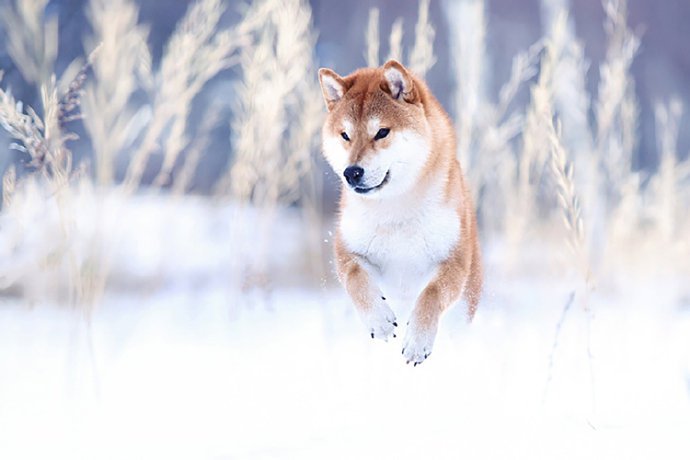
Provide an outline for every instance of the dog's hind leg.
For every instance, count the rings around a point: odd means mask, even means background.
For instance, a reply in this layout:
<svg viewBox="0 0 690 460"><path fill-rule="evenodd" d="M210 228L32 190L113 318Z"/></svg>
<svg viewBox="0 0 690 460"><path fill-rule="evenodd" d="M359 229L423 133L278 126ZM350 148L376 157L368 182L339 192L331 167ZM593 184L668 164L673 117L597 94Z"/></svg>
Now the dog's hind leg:
<svg viewBox="0 0 690 460"><path fill-rule="evenodd" d="M463 296L467 304L468 312L467 310L468 320L471 322L476 312L481 295L483 282L483 276L479 241L475 239L472 250L470 268L468 277L464 291Z"/></svg>

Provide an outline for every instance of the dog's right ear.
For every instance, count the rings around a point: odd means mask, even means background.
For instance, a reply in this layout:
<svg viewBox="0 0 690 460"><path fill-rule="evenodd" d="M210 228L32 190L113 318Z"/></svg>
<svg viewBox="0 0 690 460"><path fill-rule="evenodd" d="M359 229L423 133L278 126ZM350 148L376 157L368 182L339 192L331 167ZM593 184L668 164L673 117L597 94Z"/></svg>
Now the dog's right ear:
<svg viewBox="0 0 690 460"><path fill-rule="evenodd" d="M319 71L319 78L324 99L328 110L331 111L336 103L342 98L345 92L345 82L337 73L330 69L326 68L321 68Z"/></svg>

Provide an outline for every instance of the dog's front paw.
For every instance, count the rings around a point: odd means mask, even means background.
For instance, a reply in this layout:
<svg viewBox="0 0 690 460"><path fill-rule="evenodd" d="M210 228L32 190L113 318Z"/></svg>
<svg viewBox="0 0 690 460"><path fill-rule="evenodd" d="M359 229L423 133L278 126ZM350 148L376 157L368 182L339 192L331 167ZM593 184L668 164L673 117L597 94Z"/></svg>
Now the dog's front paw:
<svg viewBox="0 0 690 460"><path fill-rule="evenodd" d="M408 326L403 344L402 354L407 364L411 363L415 366L422 363L431 354L437 330L435 326L424 327L412 318L408 324Z"/></svg>
<svg viewBox="0 0 690 460"><path fill-rule="evenodd" d="M372 339L379 338L387 341L391 336L396 338L395 331L397 324L395 314L387 304L384 298L380 296L369 309L360 310L360 316Z"/></svg>

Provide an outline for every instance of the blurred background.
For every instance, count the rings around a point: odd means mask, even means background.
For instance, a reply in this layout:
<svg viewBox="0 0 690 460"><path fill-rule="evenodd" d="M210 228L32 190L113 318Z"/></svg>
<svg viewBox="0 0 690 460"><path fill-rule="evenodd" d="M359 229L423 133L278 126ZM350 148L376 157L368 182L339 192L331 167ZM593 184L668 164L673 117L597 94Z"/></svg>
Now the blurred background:
<svg viewBox="0 0 690 460"><path fill-rule="evenodd" d="M687 102L689 96L687 83L690 76L690 55L683 46L690 38L690 31L684 25L690 16L690 6L682 0L671 0L660 5L644 0L628 0L627 24L641 39L641 44L630 66L630 73L635 82L635 95L640 107L638 139L634 154L635 168L655 169L659 162L655 132L654 104L675 97ZM485 1L484 21L488 24L484 39L489 52L483 58L482 84L487 97L493 98L510 76L512 57L539 40L547 31L553 12L560 7L568 7L571 26L583 48L587 69L585 77L586 90L593 96L600 81L599 68L606 56L607 39L604 27L605 14L600 0L565 1L522 0L518 2L506 0ZM344 75L357 68L366 66L366 27L371 7L378 7L381 37L381 57L389 54L388 36L395 21L401 19L405 30L401 38L403 48L409 50L414 44L418 5L415 1L392 1L309 2L315 45L312 50L316 65L332 68ZM201 90L193 106L188 128L195 133L208 104L217 106L222 115L209 136L213 146L200 163L190 188L197 193L209 193L231 155L218 153L231 150L230 118L235 97L232 84L242 77L241 71L234 66L213 77ZM449 113L455 117L457 108L453 98L456 82L452 60L454 53L452 35L457 25L452 23L448 11L454 2L435 1L429 4L429 18L435 30L433 45L437 59L426 75L427 82ZM92 50L85 48L85 38L93 33L87 14L89 1L85 0L54 1L46 2L46 15L57 18L59 41L54 70L59 76L75 58L84 58ZM187 10L189 1L138 1L138 21L150 31L147 36L153 67L159 66L167 43L177 24ZM41 106L35 86L25 80L13 62L6 45L0 48L0 65L5 72L4 85L12 89L16 98L32 106ZM227 11L220 20L222 27L231 27L239 21L245 4L234 0L227 2ZM72 145L72 150L80 159L93 155L88 136L81 136L82 140ZM690 149L690 136L687 129L679 129L677 150L684 158ZM22 161L19 153L11 152L2 158L3 164ZM526 88L516 99L524 103L529 94ZM124 174L126 155L118 166L118 174ZM153 165L144 180L151 181L155 173ZM680 126L687 126L688 119L684 113ZM74 129L83 135L78 125Z"/></svg>
<svg viewBox="0 0 690 460"><path fill-rule="evenodd" d="M684 0L382 0L378 1L272 0L0 0L0 170L3 180L0 219L0 458L685 458L690 450L690 222L690 52L690 3ZM332 246L340 181L321 158L320 131L326 112L316 73L323 66L345 75L360 67L379 65L395 57L424 79L455 122L459 158L472 189L480 225L486 286L476 319L468 326L461 305L445 314L432 359L412 370L400 359L400 344L369 341L333 271ZM390 295L399 318L412 308Z"/></svg>

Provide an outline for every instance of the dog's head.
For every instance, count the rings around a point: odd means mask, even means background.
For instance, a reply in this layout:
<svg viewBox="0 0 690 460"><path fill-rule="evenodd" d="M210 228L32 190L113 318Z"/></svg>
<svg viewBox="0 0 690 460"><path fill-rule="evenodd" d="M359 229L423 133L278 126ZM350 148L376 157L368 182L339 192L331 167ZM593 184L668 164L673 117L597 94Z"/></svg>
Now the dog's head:
<svg viewBox="0 0 690 460"><path fill-rule="evenodd" d="M330 69L320 69L319 74L322 91L329 112L323 130L323 148L325 157L338 176L342 178L346 189L362 197L391 197L400 195L410 190L420 176L430 152L430 132L421 98L420 85L406 68L392 59L381 67L361 69L343 78Z"/></svg>

